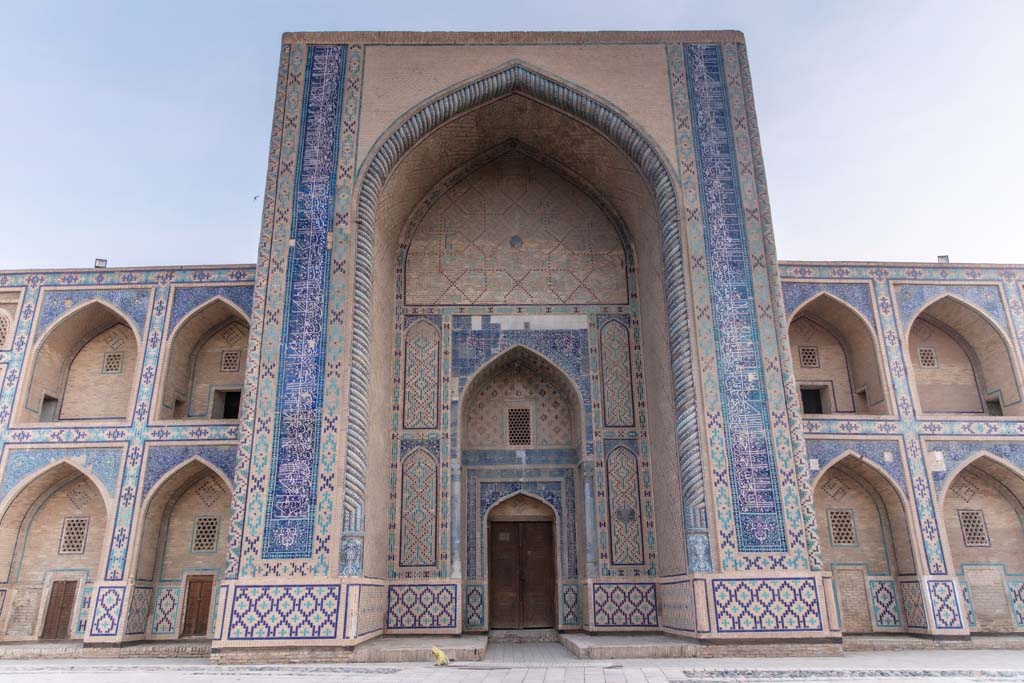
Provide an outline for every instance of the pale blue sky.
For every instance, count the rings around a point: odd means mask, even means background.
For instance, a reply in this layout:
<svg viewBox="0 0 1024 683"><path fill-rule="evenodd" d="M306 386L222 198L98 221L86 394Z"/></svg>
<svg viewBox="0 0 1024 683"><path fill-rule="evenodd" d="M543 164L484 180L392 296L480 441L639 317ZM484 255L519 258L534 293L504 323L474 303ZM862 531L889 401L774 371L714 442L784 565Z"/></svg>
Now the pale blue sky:
<svg viewBox="0 0 1024 683"><path fill-rule="evenodd" d="M747 37L780 257L787 259L934 261L936 255L949 253L955 261L1024 262L1024 60L1020 30L1024 23L1024 1L926 2L693 2L686 0L514 0L278 2L55 2L6 0L0 18L0 269L89 267L94 257L108 257L111 266L254 262L262 202L251 199L263 190L280 34L292 30L455 30L740 29Z"/></svg>

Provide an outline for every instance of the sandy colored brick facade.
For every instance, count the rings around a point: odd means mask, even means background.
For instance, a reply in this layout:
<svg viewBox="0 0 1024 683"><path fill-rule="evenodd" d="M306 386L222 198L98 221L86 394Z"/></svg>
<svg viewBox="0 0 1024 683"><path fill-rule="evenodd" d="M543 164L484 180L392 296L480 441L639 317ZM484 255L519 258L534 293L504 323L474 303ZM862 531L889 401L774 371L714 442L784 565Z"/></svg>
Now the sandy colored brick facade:
<svg viewBox="0 0 1024 683"><path fill-rule="evenodd" d="M285 34L283 44L256 265L0 273L0 477L0 639L21 640L46 636L55 575L75 582L73 604L56 615L70 638L101 645L207 635L219 659L259 659L267 648L336 653L382 635L485 633L520 607L538 625L566 631L668 633L714 648L797 653L835 651L846 633L965 639L975 632L1024 633L1024 356L1024 267L999 265L785 262L775 252L746 47L735 31L585 34ZM543 605L495 601L507 568L491 564L496 524L539 524ZM74 556L57 554L64 520L73 514L90 518L86 550ZM224 417L226 393L241 391L239 418ZM538 571L514 554L515 571Z"/></svg>

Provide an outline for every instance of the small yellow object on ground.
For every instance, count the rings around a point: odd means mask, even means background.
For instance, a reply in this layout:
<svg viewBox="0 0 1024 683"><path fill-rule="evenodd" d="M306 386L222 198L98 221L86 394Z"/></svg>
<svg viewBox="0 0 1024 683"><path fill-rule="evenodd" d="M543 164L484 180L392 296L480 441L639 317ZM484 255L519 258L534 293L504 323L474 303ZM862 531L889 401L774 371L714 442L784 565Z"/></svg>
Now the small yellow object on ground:
<svg viewBox="0 0 1024 683"><path fill-rule="evenodd" d="M439 648L435 646L436 647L432 647L432 653L434 657L435 661L435 666L446 666L449 664L449 660L445 653Z"/></svg>

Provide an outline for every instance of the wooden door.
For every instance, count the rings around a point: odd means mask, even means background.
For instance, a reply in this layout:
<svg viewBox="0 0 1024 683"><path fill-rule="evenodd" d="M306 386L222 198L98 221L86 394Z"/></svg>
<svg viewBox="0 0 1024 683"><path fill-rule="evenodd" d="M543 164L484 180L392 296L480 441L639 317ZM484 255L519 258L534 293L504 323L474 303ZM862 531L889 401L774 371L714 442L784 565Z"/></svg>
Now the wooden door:
<svg viewBox="0 0 1024 683"><path fill-rule="evenodd" d="M52 585L43 628L42 639L47 640L65 640L69 638L69 626L74 607L78 581L55 581Z"/></svg>
<svg viewBox="0 0 1024 683"><path fill-rule="evenodd" d="M185 616L181 636L185 637L194 636L206 636L209 628L209 618L211 609L213 576L193 576L188 579Z"/></svg>
<svg viewBox="0 0 1024 683"><path fill-rule="evenodd" d="M490 526L489 557L490 629L551 628L555 627L555 562L553 546L553 531L551 522L492 522Z"/></svg>

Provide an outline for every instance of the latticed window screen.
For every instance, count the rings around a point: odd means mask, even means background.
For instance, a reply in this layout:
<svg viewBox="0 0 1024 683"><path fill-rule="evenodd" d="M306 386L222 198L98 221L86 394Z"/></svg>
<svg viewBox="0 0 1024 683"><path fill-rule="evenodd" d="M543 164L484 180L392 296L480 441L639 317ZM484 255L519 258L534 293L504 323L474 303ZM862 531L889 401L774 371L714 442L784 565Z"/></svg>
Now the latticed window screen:
<svg viewBox="0 0 1024 683"><path fill-rule="evenodd" d="M984 546L986 547L991 545L984 516L982 510L968 509L958 509L958 514L962 531L965 546L972 547Z"/></svg>
<svg viewBox="0 0 1024 683"><path fill-rule="evenodd" d="M123 372L124 360L124 353L120 352L113 353L105 353L103 357L102 370L102 374L120 374Z"/></svg>
<svg viewBox="0 0 1024 683"><path fill-rule="evenodd" d="M800 366L806 368L816 368L820 366L818 350L817 346L800 346L798 350Z"/></svg>
<svg viewBox="0 0 1024 683"><path fill-rule="evenodd" d="M78 517L74 518L65 518L60 539L59 554L79 554L84 553L89 522L89 517Z"/></svg>
<svg viewBox="0 0 1024 683"><path fill-rule="evenodd" d="M241 350L223 350L221 358L221 372L237 372L240 367Z"/></svg>
<svg viewBox="0 0 1024 683"><path fill-rule="evenodd" d="M0 311L0 348L4 348L6 346L11 330L11 320L6 313Z"/></svg>
<svg viewBox="0 0 1024 683"><path fill-rule="evenodd" d="M918 351L920 366L924 368L937 368L938 366L937 357L935 349L930 347L920 347Z"/></svg>
<svg viewBox="0 0 1024 683"><path fill-rule="evenodd" d="M853 511L848 509L830 509L828 513L829 527L832 546L853 546L857 544L856 534Z"/></svg>
<svg viewBox="0 0 1024 683"><path fill-rule="evenodd" d="M212 552L216 550L219 521L217 517L207 516L200 516L195 519L192 543L192 552L196 553L201 552Z"/></svg>
<svg viewBox="0 0 1024 683"><path fill-rule="evenodd" d="M508 441L509 445L530 445L532 440L530 416L530 410L527 408L508 408Z"/></svg>

